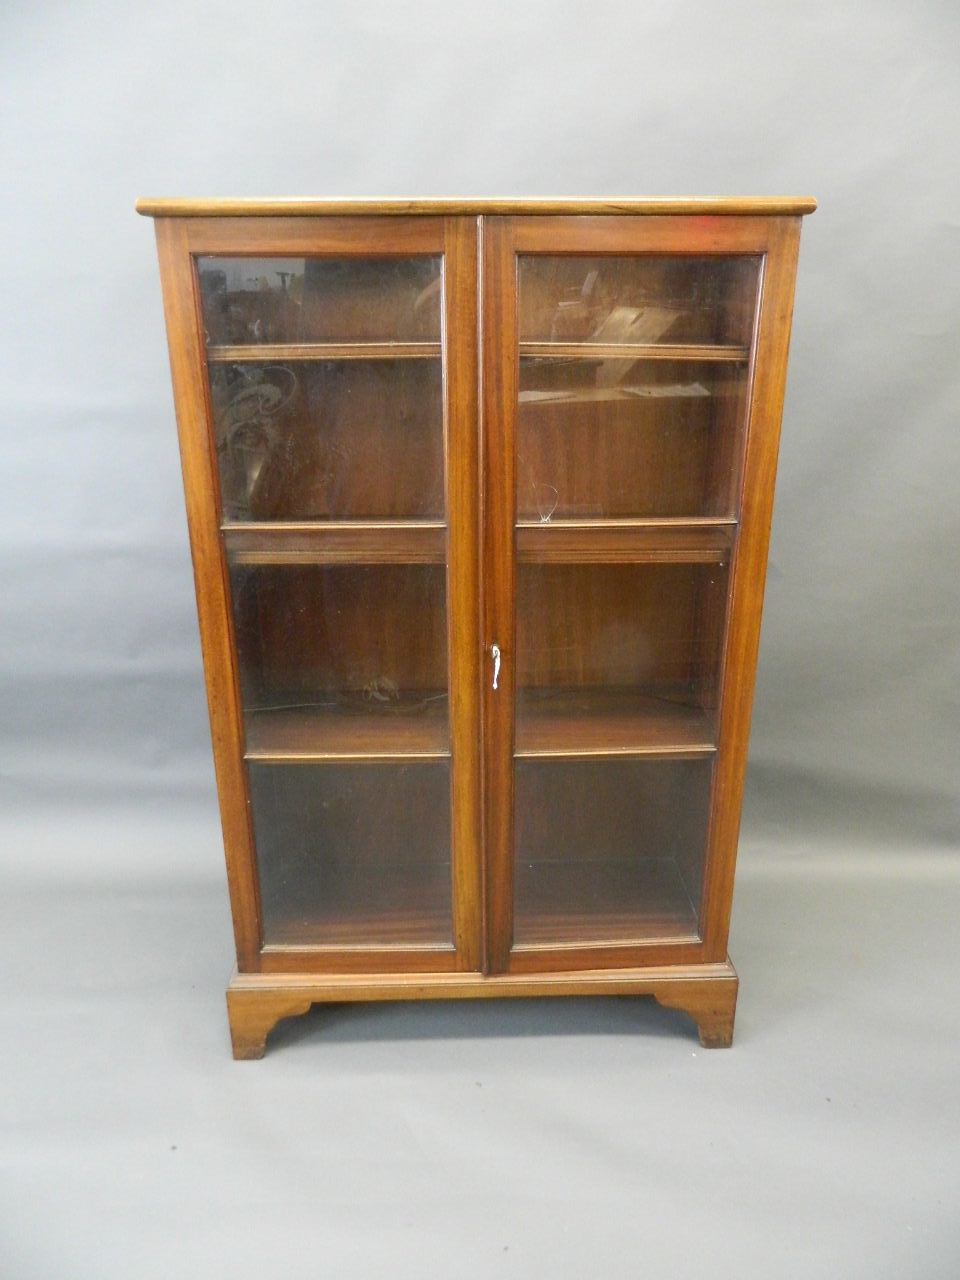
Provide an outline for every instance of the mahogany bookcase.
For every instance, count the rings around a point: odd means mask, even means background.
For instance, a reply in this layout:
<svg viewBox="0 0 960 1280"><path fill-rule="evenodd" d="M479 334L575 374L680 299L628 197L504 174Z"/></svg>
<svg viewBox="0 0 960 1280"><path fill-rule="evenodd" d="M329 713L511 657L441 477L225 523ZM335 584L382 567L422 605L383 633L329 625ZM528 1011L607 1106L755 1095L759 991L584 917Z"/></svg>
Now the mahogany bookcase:
<svg viewBox="0 0 960 1280"><path fill-rule="evenodd" d="M140 200L138 209L155 220L237 960L226 997L235 1056L260 1057L273 1024L318 1002L441 997L642 994L690 1013L706 1046L730 1044L738 986L727 943L801 218L813 199L482 201Z"/></svg>

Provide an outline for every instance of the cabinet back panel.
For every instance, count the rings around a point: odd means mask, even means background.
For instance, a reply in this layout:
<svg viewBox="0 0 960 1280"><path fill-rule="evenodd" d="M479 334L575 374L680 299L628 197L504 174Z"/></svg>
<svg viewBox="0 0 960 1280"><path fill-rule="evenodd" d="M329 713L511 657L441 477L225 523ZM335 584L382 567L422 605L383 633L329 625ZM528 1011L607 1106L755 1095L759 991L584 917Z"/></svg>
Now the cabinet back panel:
<svg viewBox="0 0 960 1280"><path fill-rule="evenodd" d="M206 340L213 345L238 345L291 342L400 340L405 341L440 340L442 263L439 257L300 258L200 257L197 263L201 290Z"/></svg>
<svg viewBox="0 0 960 1280"><path fill-rule="evenodd" d="M721 619L706 614L699 605L707 583L726 580L726 567L718 564L519 564L517 575L517 679L519 687L617 686L654 690L703 691L716 685Z"/></svg>
<svg viewBox="0 0 960 1280"><path fill-rule="evenodd" d="M709 806L712 761L587 761L517 760L516 765L515 820L515 942L620 940L662 930L689 934L696 931Z"/></svg>
<svg viewBox="0 0 960 1280"><path fill-rule="evenodd" d="M325 692L365 692L380 700L405 691L445 689L447 682L445 566L423 565L375 566L316 566L235 566L231 572L237 650L244 703L247 708L304 703Z"/></svg>
<svg viewBox="0 0 960 1280"><path fill-rule="evenodd" d="M210 364L209 370L223 513L226 521L444 517L443 409L440 358L425 360L310 361L279 363Z"/></svg>
<svg viewBox="0 0 960 1280"><path fill-rule="evenodd" d="M519 519L717 516L731 515L736 486L732 471L738 467L743 418L746 365L727 369L676 361L561 361L522 359L517 425L517 510Z"/></svg>
<svg viewBox="0 0 960 1280"><path fill-rule="evenodd" d="M759 273L758 257L712 257L650 254L594 256L568 255L521 255L519 270L519 341L618 341L747 344L752 330Z"/></svg>
<svg viewBox="0 0 960 1280"><path fill-rule="evenodd" d="M445 762L424 764L302 765L250 765L249 772L265 944L452 944L452 903L450 853L449 765Z"/></svg>

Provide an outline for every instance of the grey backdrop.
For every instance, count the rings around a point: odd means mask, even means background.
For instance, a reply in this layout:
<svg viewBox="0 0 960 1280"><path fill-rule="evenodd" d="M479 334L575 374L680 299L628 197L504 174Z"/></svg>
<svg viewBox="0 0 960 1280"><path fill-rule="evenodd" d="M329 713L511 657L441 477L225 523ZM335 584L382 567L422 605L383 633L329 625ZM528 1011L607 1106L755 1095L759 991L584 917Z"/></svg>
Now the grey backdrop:
<svg viewBox="0 0 960 1280"><path fill-rule="evenodd" d="M778 1027L777 1064L849 1025L824 991L843 988L856 1005L914 956L917 982L949 991L910 1054L851 1035L844 1067L854 1093L877 1055L923 1077L917 1088L943 1116L955 1106L956 1021L957 967L949 912L936 935L922 932L957 889L960 475L960 10L955 2L641 3L349 3L5 3L0 6L0 251L3 304L0 393L0 871L4 875L6 1031L0 1236L10 1275L152 1274L143 1258L125 1271L131 1248L199 1275L286 1258L296 1274L370 1275L381 1257L425 1275L444 1258L430 1215L444 1204L452 1243L475 1242L459 1274L496 1263L529 1277L550 1256L554 1274L588 1274L551 1228L632 1187L620 1213L583 1254L626 1276L645 1247L681 1275L669 1231L724 1226L730 1269L764 1257L764 1217L803 1204L841 1247L836 1271L794 1223L795 1274L881 1274L941 1274L930 1260L958 1254L942 1177L957 1166L940 1124L909 1115L857 1143L791 1111L797 1085L761 1054L767 1017ZM239 1085L227 1061L221 999L230 941L152 224L132 212L142 194L549 195L815 194L821 209L804 223L750 761L737 918L756 1002L741 1009L735 1055L680 1083L670 1063L691 1058L676 1028L636 1040L623 1013L515 1010L359 1013L331 1034L298 1031ZM514 1173L484 1142L523 1140L539 1157L512 1199L478 1198L477 1218L457 1216L477 1188L457 1178L443 1135L466 1116L480 1164L510 1187ZM611 1114L536 1146L537 1105L566 1079L591 1089L598 1076ZM681 1158L673 1184L636 1184L637 1152L606 1165L599 1154L630 1113L641 1127L665 1118L658 1168ZM306 1264L295 1247L318 1244L305 1186L339 1188L341 1218L327 1223L332 1271ZM316 1112L318 1079L355 1111L336 1137L339 1166L305 1165L300 1140L328 1141L330 1116ZM394 1168L410 1203L350 1163L387 1141L414 1153ZM762 1200L779 1158L758 1134L791 1114L797 1165L781 1170L783 1202ZM927 1268L892 1261L914 1227L897 1219L906 1197L926 1226ZM908 1193L878 1185L853 1205L843 1194L906 1151ZM803 989L807 1023L784 1016L801 970L826 948L835 967ZM390 1206L388 1235L366 1235L357 1206L372 1185ZM511 1095L505 1111L475 1112L482 1061ZM188 1176L163 1164L186 1124L202 1154ZM732 1175L740 1198L707 1220L695 1216ZM704 1146L719 1119L730 1143L718 1165ZM259 1089L299 1069L271 1112ZM835 1199L821 1204L817 1176L843 1168ZM258 1203L271 1246L236 1209ZM650 1072L648 1111L631 1112L642 1071ZM873 1032L900 1009L887 986ZM371 1122L370 1089L397 1104ZM749 1109L764 1086L778 1091L769 1113ZM283 1176L286 1209L259 1184ZM235 1145L239 1114L263 1123ZM914 902L906 886L927 883L933 899ZM511 1222L503 1237L482 1227L490 1216ZM413 1101L392 1073L413 1072ZM200 1185L219 1202L201 1215Z"/></svg>

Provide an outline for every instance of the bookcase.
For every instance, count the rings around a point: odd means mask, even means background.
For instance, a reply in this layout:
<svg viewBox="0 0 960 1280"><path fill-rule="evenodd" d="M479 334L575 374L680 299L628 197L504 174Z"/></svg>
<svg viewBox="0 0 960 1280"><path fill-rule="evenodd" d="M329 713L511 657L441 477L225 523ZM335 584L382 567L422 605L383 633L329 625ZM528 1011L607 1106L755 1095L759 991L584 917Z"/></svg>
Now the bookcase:
<svg viewBox="0 0 960 1280"><path fill-rule="evenodd" d="M260 1057L274 1023L324 1001L636 993L690 1013L706 1046L730 1044L738 985L727 942L801 217L816 203L796 198L745 200L496 201L140 200L155 221L237 961L226 996L235 1057Z"/></svg>

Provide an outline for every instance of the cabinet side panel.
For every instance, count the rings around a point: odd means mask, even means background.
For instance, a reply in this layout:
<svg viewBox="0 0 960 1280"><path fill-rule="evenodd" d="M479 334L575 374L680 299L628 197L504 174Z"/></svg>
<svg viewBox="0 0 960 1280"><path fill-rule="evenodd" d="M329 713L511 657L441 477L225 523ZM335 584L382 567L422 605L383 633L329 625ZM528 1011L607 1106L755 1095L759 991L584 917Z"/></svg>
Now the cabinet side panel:
<svg viewBox="0 0 960 1280"><path fill-rule="evenodd" d="M445 220L444 328L445 360L445 444L447 456L448 566L448 617L452 759L451 787L454 924L459 966L466 971L482 967L482 891L480 833L479 628L478 374L477 341L477 219L449 218Z"/></svg>
<svg viewBox="0 0 960 1280"><path fill-rule="evenodd" d="M160 219L155 223L192 560L194 568L199 627L238 964L241 971L259 971L260 930L253 843L243 756L243 738L225 565L220 541L216 479L211 449L204 379L204 364L192 266L185 225L176 219Z"/></svg>
<svg viewBox="0 0 960 1280"><path fill-rule="evenodd" d="M726 952L764 589L800 231L800 218L772 219L764 268L756 344L754 385L747 429L738 543L731 575L730 611L725 648L718 731L718 748L702 916L705 958L725 958Z"/></svg>

